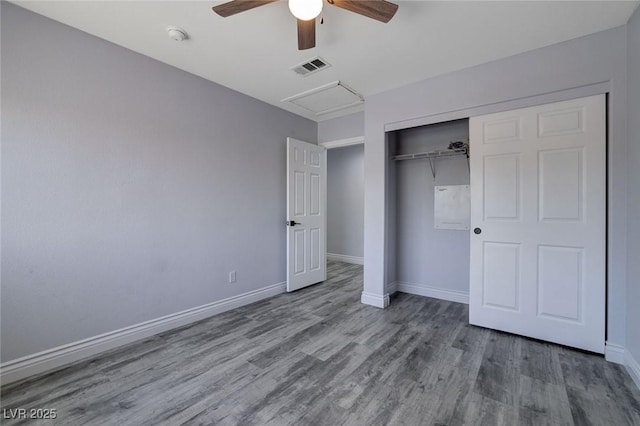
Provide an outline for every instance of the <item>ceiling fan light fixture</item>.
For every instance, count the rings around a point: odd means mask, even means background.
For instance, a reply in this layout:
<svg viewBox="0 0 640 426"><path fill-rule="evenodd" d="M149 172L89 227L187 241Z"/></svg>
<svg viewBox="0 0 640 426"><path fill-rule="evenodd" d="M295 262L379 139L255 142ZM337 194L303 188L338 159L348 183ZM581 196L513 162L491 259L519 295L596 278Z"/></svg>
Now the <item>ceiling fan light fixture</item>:
<svg viewBox="0 0 640 426"><path fill-rule="evenodd" d="M323 0L289 0L288 2L289 8L292 14L298 19L305 21L309 20L314 19L321 13L323 5Z"/></svg>

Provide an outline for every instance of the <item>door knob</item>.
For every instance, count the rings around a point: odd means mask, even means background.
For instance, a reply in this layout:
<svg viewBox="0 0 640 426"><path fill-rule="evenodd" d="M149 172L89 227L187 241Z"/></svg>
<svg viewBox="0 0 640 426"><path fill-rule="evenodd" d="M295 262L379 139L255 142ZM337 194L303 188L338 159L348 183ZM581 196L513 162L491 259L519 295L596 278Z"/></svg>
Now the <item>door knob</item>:
<svg viewBox="0 0 640 426"><path fill-rule="evenodd" d="M482 231L481 229L476 227L473 232L476 234L480 234Z"/></svg>
<svg viewBox="0 0 640 426"><path fill-rule="evenodd" d="M293 220L291 221L287 221L286 224L288 226L293 226L300 225L302 224Z"/></svg>

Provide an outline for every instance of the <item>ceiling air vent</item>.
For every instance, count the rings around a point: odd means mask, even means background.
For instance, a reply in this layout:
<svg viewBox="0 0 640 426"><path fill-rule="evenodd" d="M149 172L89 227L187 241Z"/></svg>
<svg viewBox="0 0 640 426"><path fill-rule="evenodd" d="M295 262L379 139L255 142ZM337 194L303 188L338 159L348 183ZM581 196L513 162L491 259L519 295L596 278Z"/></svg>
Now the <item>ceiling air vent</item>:
<svg viewBox="0 0 640 426"><path fill-rule="evenodd" d="M331 65L323 59L319 57L316 57L294 67L292 69L295 73L301 76L307 76L311 74L319 71L326 68L330 67Z"/></svg>

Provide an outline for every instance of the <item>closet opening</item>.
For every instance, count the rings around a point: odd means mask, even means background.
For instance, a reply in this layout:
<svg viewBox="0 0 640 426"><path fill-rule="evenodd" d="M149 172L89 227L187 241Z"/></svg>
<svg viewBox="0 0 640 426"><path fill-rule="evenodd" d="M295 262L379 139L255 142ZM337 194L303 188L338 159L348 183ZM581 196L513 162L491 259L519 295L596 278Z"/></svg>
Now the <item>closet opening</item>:
<svg viewBox="0 0 640 426"><path fill-rule="evenodd" d="M468 149L469 137L469 119L457 120L388 132L387 217L387 293L391 294L397 291L465 303L469 300L470 243L469 224L469 186L470 182Z"/></svg>

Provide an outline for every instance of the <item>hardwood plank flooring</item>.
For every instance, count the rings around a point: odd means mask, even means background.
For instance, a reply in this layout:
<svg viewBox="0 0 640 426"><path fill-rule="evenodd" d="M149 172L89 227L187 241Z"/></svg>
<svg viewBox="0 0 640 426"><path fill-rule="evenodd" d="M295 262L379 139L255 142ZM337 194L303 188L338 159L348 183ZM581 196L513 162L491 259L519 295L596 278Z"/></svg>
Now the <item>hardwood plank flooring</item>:
<svg viewBox="0 0 640 426"><path fill-rule="evenodd" d="M467 305L400 293L395 296L389 309L383 310L360 304L363 267L330 261L327 281L303 290L261 301L109 352L51 373L5 386L1 389L3 416L16 408L45 408L58 410L56 420L1 419L3 424L126 425L170 425L189 424L250 425L640 425L640 393L622 367L607 362L600 356L469 325Z"/></svg>

